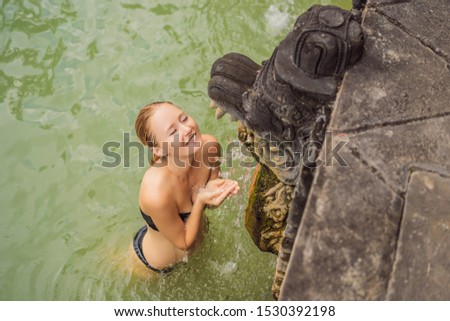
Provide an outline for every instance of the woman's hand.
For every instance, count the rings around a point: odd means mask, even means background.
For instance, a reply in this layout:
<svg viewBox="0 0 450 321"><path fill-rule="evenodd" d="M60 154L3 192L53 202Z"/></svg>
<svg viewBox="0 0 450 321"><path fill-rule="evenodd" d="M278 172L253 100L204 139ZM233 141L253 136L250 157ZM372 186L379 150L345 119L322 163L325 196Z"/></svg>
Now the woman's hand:
<svg viewBox="0 0 450 321"><path fill-rule="evenodd" d="M239 187L237 182L232 180L226 179L222 179L218 178L213 180L210 180L204 188L200 188L197 195L197 199L201 202L206 205L214 206L218 206L228 197L235 195L239 191Z"/></svg>
<svg viewBox="0 0 450 321"><path fill-rule="evenodd" d="M237 181L226 179L216 178L218 179L211 180L208 182L205 188L206 188L210 187L214 189L217 188L223 188L230 185L234 186L234 187L231 191L228 196L228 198L232 196L237 194L240 188Z"/></svg>

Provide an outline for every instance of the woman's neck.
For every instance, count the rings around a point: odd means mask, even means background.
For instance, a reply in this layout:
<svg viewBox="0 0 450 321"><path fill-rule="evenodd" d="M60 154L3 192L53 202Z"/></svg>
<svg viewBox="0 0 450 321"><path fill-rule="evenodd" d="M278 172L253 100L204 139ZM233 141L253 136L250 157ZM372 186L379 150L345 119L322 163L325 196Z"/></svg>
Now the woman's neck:
<svg viewBox="0 0 450 321"><path fill-rule="evenodd" d="M195 163L194 155L192 155L188 158L184 159L176 158L178 159L170 158L166 158L165 163L164 165L167 166L168 170L174 175L178 178L182 179L186 179L190 174L195 166L194 161Z"/></svg>

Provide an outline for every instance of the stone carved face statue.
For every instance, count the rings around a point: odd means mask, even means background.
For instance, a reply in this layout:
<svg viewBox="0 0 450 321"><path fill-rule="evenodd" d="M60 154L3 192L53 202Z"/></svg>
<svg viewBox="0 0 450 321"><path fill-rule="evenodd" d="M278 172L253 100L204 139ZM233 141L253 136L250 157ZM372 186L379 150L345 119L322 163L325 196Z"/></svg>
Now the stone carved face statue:
<svg viewBox="0 0 450 321"><path fill-rule="evenodd" d="M260 160L274 170L279 179L286 183L293 184L302 166L291 166L299 163L305 152L305 144L310 141L319 119L326 118L330 111L330 104L334 99L340 81L346 69L357 61L362 54L364 38L361 27L350 12L334 6L317 6L312 7L298 18L292 30L274 51L271 57L260 66L247 57L237 53L230 53L219 59L212 66L211 77L208 87L208 94L222 112L229 113L243 124L257 139L258 146L254 149ZM271 149L279 149L276 156L264 153ZM270 162L271 158L277 161Z"/></svg>
<svg viewBox="0 0 450 321"><path fill-rule="evenodd" d="M237 53L230 53L217 60L212 67L208 92L219 117L226 112L240 121L239 138L262 165L258 165L254 172L251 187L251 194L246 212L246 228L259 249L278 254L277 266L272 289L274 297L278 297L292 248L313 179L318 152L316 146L321 146L334 99L340 82L346 69L355 63L362 56L364 37L361 27L352 13L334 6L313 6L298 18L292 30L274 51L270 58L259 65L247 57Z"/></svg>

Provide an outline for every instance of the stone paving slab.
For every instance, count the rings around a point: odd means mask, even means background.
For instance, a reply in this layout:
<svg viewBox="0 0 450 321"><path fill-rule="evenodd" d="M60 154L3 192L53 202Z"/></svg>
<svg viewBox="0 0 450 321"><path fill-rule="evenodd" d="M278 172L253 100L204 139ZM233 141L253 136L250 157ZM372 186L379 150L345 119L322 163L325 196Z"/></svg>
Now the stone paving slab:
<svg viewBox="0 0 450 321"><path fill-rule="evenodd" d="M352 131L363 130L375 127L444 115L450 114L450 92L449 88L450 80L450 73L445 61L415 39L393 24L385 17L373 9L368 9L363 21L363 29L366 34L365 51L361 60L346 73L336 101L337 106L329 126L330 130Z"/></svg>
<svg viewBox="0 0 450 321"><path fill-rule="evenodd" d="M403 29L411 36L416 38L431 49L438 54L443 56L448 59L450 58L450 41L448 41L450 30L450 0L433 1L429 1L411 2L403 3L393 6L380 6L377 10L389 18L391 22ZM440 12L439 16L435 12ZM446 61L450 64L450 59Z"/></svg>
<svg viewBox="0 0 450 321"><path fill-rule="evenodd" d="M402 222L398 249L392 277L389 286L388 299L393 300L450 300L450 279L449 275L450 267L450 178L427 172L414 172L409 182Z"/></svg>
<svg viewBox="0 0 450 321"><path fill-rule="evenodd" d="M367 4L368 6L372 5L385 4L391 4L400 2L405 0L367 0Z"/></svg>
<svg viewBox="0 0 450 321"><path fill-rule="evenodd" d="M296 239L280 297L281 300L383 300L387 290L388 279L394 258L397 232L403 200L374 175L369 168L354 157L349 149L344 149L340 154L347 163L348 167L335 166L322 167L315 178L299 232Z"/></svg>
<svg viewBox="0 0 450 321"><path fill-rule="evenodd" d="M450 3L446 0L367 0L367 5L369 6L384 5L398 5L404 3L414 3L412 4L423 3L435 4L444 5L449 5Z"/></svg>
<svg viewBox="0 0 450 321"><path fill-rule="evenodd" d="M374 129L350 136L348 136L349 141L348 145L352 150L354 155L369 166L389 187L400 193L405 192L410 171L416 168L424 168L432 171L441 172L450 172L450 116L434 118L421 121L416 121L394 126L388 126Z"/></svg>

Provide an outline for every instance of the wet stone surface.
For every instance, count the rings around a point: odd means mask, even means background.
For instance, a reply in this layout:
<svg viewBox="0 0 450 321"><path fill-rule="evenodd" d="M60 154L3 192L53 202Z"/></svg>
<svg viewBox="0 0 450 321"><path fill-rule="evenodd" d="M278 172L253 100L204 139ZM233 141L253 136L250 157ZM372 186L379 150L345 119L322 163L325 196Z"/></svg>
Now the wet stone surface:
<svg viewBox="0 0 450 321"><path fill-rule="evenodd" d="M376 175L389 187L401 193L406 191L407 184L409 177L411 171L417 168L422 168L434 171L450 172L450 120L450 116L444 116L420 121L416 121L394 126L394 125L377 128L353 135L346 136L349 141L348 146L352 151L354 156L371 168Z"/></svg>
<svg viewBox="0 0 450 321"><path fill-rule="evenodd" d="M321 168L313 184L302 224L296 239L281 295L281 300L325 300L366 299L383 300L390 270L394 259L397 229L400 220L403 201L396 193L385 187L384 183L372 174L371 170L354 157L348 148L340 152L349 167L333 166Z"/></svg>
<svg viewBox="0 0 450 321"><path fill-rule="evenodd" d="M328 129L352 132L359 131L381 126L401 124L412 120L417 120L450 114L450 92L447 87L450 82L450 73L444 60L422 44L417 39L413 38L374 9L368 9L364 17L363 26L366 35L365 52L360 62L346 73L336 104L335 112Z"/></svg>
<svg viewBox="0 0 450 321"><path fill-rule="evenodd" d="M323 166L317 169L281 291L281 300L450 300L450 266L449 262L450 172L450 94L448 88L450 77L448 54L450 46L448 22L449 6L440 1L380 1L371 0L363 13L363 29L366 35L364 55L358 63L346 72L336 100L328 129L333 132L333 139L348 141L339 153L349 166ZM326 157L323 149L320 158Z"/></svg>
<svg viewBox="0 0 450 321"><path fill-rule="evenodd" d="M410 35L415 38L435 52L448 58L450 54L450 43L448 39L450 28L449 24L450 10L450 2L447 0L431 0L426 1L414 1L400 4L393 6L382 6L376 9L386 16L396 25Z"/></svg>
<svg viewBox="0 0 450 321"><path fill-rule="evenodd" d="M409 182L402 222L398 248L393 273L389 284L388 299L393 300L450 300L450 279L449 275L450 267L450 210L449 206L450 184L450 178L427 172L419 171L413 173Z"/></svg>

